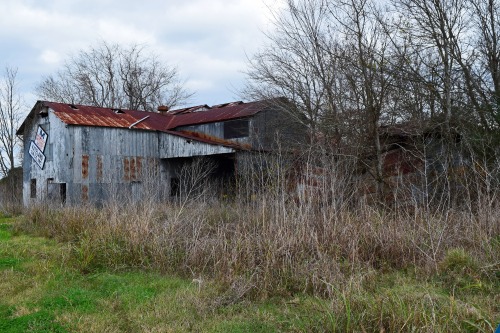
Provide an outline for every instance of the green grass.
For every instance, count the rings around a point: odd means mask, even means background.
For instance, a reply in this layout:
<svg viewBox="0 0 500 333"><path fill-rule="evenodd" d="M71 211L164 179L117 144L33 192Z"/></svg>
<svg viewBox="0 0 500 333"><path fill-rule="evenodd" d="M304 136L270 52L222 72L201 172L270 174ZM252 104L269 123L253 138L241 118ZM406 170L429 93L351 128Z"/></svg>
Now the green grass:
<svg viewBox="0 0 500 333"><path fill-rule="evenodd" d="M1 224L0 259L0 332L174 332L197 331L220 332L278 332L285 327L302 326L300 317L287 318L287 311L281 300L263 303L238 303L222 307L213 304L213 298L217 291L215 286L208 284L201 290L189 279L161 275L154 272L130 271L109 271L105 269L84 275L71 258L72 245L57 243L53 240L21 234L13 235L11 226L16 220L4 219Z"/></svg>
<svg viewBox="0 0 500 333"><path fill-rule="evenodd" d="M75 255L75 244L57 242L45 238L13 233L15 219L1 219L0 224L0 327L0 332L213 332L298 332L395 331L490 332L499 321L499 283L482 278L478 265L461 250L451 251L440 267L440 273L432 276L422 275L416 270L379 272L366 270L350 277L353 282L346 285L331 285L331 297L326 299L300 294L257 300L248 299L226 300L231 291L223 290L214 281L207 281L200 287L189 279L164 275L149 271L100 269L84 274Z"/></svg>
<svg viewBox="0 0 500 333"><path fill-rule="evenodd" d="M14 316L11 312L7 311L0 316L0 331L6 333L29 332L64 333L69 331L58 323L52 313L45 311L39 311L24 315Z"/></svg>

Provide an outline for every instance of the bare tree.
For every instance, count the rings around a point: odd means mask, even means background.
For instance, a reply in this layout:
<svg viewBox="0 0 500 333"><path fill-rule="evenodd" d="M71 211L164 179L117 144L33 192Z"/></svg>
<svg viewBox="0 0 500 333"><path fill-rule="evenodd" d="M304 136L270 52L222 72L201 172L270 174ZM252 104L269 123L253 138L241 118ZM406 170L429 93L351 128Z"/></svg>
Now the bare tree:
<svg viewBox="0 0 500 333"><path fill-rule="evenodd" d="M269 45L252 59L248 74L256 94L285 95L297 105L297 114L302 115L311 130L311 137L320 137L327 146L335 146L337 152L353 154L365 153L376 157L373 175L377 182L380 195L383 191L382 149L380 141L379 128L382 121L387 121L397 108L398 99L390 97L396 89L394 84L393 69L395 63L389 40L385 34L383 9L368 0L322 0L306 1L288 0L285 12L275 16L276 30L268 36Z"/></svg>
<svg viewBox="0 0 500 333"><path fill-rule="evenodd" d="M18 90L17 75L17 68L6 67L5 70L2 82L0 82L0 152L1 156L0 161L0 173L2 177L7 176L10 170L15 167L16 147L17 149L20 142L15 133L21 121L22 104L21 97Z"/></svg>
<svg viewBox="0 0 500 333"><path fill-rule="evenodd" d="M463 57L463 53L456 52L456 57L462 69L469 99L482 127L490 132L495 132L500 125L500 35L500 3L496 0L472 0L469 2L468 13L471 18L471 26L473 34L472 42L469 43L469 50L467 58ZM458 47L456 51L461 51Z"/></svg>
<svg viewBox="0 0 500 333"><path fill-rule="evenodd" d="M381 5L378 0L284 0L286 6L282 12L274 13L275 30L267 35L268 44L251 59L248 74L251 92L258 96L285 96L297 106L291 114L303 120L311 131L311 143L337 147L333 152L357 156L376 181L379 198L384 192L384 156L389 146L381 140L381 126L406 123L412 129L432 132L435 149L432 153L440 167L451 171L471 150L466 145L474 144L484 154L493 157L498 155L500 116L500 52L498 33L500 26L499 0L392 0ZM450 195L455 179L447 177L442 192Z"/></svg>
<svg viewBox="0 0 500 333"><path fill-rule="evenodd" d="M268 98L280 96L285 96L297 106L289 115L309 127L313 136L322 126L326 119L331 119L330 123L337 124L335 93L338 83L336 58L331 57L331 51L336 48L336 41L328 35L328 26L329 14L327 1L323 0L301 1L287 0L285 12L274 13L275 31L267 35L268 41L267 46L250 60L250 68L247 72L250 84L245 94L260 98Z"/></svg>
<svg viewBox="0 0 500 333"><path fill-rule="evenodd" d="M393 110L389 98L391 91L395 89L393 83L392 55L390 42L385 33L383 25L385 22L383 9L368 0L335 0L330 3L333 18L344 39L344 52L342 56L344 65L342 68L348 85L342 89L349 92L344 97L349 101L350 106L362 118L362 122L358 123L358 127L363 129L365 140L364 144L369 150L371 155L375 157L374 171L373 175L376 181L378 198L382 198L384 190L383 157L383 149L380 137L380 126L385 116Z"/></svg>
<svg viewBox="0 0 500 333"><path fill-rule="evenodd" d="M67 61L62 69L53 75L46 76L36 89L40 98L61 102L109 107L155 111L159 105L167 105L171 107L184 103L192 95L183 88L176 68L167 66L161 63L157 56L147 52L143 46L135 45L128 47L103 42L96 47L81 51Z"/></svg>
<svg viewBox="0 0 500 333"><path fill-rule="evenodd" d="M414 76L426 83L438 102L438 112L442 114L445 131L449 134L452 121L458 120L459 115L455 114L463 104L460 94L462 80L459 63L463 60L466 32L469 26L466 3L464 0L392 0L393 5L396 11L405 18L405 25L397 27L401 35L406 35L411 44L411 50L412 56L418 58L422 71L418 72L414 66L408 66L405 70L413 72Z"/></svg>

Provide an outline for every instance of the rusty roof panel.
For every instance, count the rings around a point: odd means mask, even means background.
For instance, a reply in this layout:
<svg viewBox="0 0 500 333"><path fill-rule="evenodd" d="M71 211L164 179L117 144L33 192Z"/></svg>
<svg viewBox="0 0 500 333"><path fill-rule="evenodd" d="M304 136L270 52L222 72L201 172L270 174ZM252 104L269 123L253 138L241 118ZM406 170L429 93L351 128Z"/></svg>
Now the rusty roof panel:
<svg viewBox="0 0 500 333"><path fill-rule="evenodd" d="M42 102L47 106L52 109L57 117L67 124L72 125L93 126L104 127L127 128L134 123L142 119L147 115L149 118L135 125L134 128L138 129L163 131L168 118L160 113L149 112L133 110L121 110L117 113L117 109L78 105L72 105L60 103L48 102Z"/></svg>
<svg viewBox="0 0 500 333"><path fill-rule="evenodd" d="M169 121L167 128L169 129L173 129L180 126L193 125L205 123L216 122L251 116L265 109L267 105L267 103L260 101L259 102L255 102L229 105L224 107L214 108L204 112L200 112L180 114L173 116ZM175 112L176 110L171 111Z"/></svg>
<svg viewBox="0 0 500 333"><path fill-rule="evenodd" d="M49 102L42 102L44 106L50 107L55 113L57 117L67 124L74 125L127 128L135 122L143 118L147 115L150 117L133 127L138 129L164 131L170 130L180 126L191 125L229 120L239 118L251 116L263 110L266 106L266 102L239 103L241 102L229 103L227 106L214 108L201 112L190 112L184 113L188 110L198 109L200 106L169 111L168 113L161 113L132 110L120 110L120 112L116 112L117 109Z"/></svg>
<svg viewBox="0 0 500 333"><path fill-rule="evenodd" d="M43 107L47 107L53 110L55 115L66 124L71 125L122 128L127 128L140 120L132 129L159 131L205 143L225 146L238 149L250 150L250 145L237 143L191 131L176 131L175 128L182 126L224 121L251 116L265 109L268 104L264 101L247 103L237 102L216 105L211 108L205 105L169 111L162 113L99 107L42 101L38 101L31 113ZM24 123L17 132L22 133ZM203 109L203 112L195 112Z"/></svg>

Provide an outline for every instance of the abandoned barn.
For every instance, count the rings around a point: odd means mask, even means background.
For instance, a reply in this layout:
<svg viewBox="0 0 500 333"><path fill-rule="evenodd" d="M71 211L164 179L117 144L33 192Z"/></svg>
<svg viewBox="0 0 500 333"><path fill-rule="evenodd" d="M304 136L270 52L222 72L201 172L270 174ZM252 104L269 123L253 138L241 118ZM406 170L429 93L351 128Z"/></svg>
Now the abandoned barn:
<svg viewBox="0 0 500 333"><path fill-rule="evenodd" d="M16 133L23 136L24 149L23 170L23 202L25 206L42 201L73 204L89 202L99 204L118 194L138 199L144 195L145 177L153 175L155 184L161 184L162 192L156 194L163 197L178 195L179 174L181 167L199 157L209 158L215 163L214 174L223 179L234 175L239 165L245 161L245 156L253 152L271 150L277 134L289 140L301 140L300 129L280 110L267 101L245 103L235 102L212 106L204 105L169 111L167 107L158 107L158 113L49 102L38 101Z"/></svg>

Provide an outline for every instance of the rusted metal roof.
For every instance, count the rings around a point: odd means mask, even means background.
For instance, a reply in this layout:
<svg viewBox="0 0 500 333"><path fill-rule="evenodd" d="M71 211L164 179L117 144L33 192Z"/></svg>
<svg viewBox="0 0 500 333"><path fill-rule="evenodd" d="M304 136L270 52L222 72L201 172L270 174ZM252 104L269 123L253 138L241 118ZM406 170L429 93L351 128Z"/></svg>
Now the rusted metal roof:
<svg viewBox="0 0 500 333"><path fill-rule="evenodd" d="M130 110L107 108L79 105L75 105L50 102L42 102L44 106L48 107L53 110L55 114L60 120L69 125L92 126L103 127L126 128L147 116L150 117L133 126L134 129L161 131L165 130L168 117L159 113Z"/></svg>
<svg viewBox="0 0 500 333"><path fill-rule="evenodd" d="M221 107L217 106L208 110L200 112L183 113L175 115L169 119L169 122L167 126L168 129L173 129L180 126L194 125L198 124L224 121L239 118L248 117L254 115L259 112L264 110L268 106L268 102L264 101L260 101L256 102L244 103L239 104L238 102L229 104ZM168 112L176 112L176 110Z"/></svg>
<svg viewBox="0 0 500 333"><path fill-rule="evenodd" d="M218 105L212 108L205 105L169 111L165 113L161 113L132 110L118 109L50 102L41 101L42 105L52 109L57 117L67 124L72 125L125 128L142 119L146 116L150 116L133 127L137 129L161 131L171 130L177 127L182 126L222 121L251 116L261 111L266 108L266 102L253 102L249 103L235 102L224 105ZM204 111L197 112L201 107L205 107Z"/></svg>
<svg viewBox="0 0 500 333"><path fill-rule="evenodd" d="M263 101L246 103L240 101L216 105L212 107L203 105L158 113L135 110L118 109L42 101L38 101L30 114L19 128L17 134L22 135L26 120L47 107L53 110L55 115L66 124L71 125L104 127L123 128L129 128L132 124L134 129L159 131L210 144L222 145L240 149L249 149L249 147L226 140L191 131L175 131L176 127L223 121L252 116L266 108L267 102Z"/></svg>

